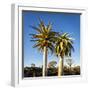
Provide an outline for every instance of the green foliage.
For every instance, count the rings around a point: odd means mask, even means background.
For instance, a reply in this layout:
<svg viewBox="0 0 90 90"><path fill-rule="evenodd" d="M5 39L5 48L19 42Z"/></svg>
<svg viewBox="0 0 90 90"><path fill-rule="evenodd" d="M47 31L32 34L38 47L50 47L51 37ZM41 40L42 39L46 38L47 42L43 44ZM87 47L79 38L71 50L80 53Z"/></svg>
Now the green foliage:
<svg viewBox="0 0 90 90"><path fill-rule="evenodd" d="M38 50L43 51L44 47L46 47L53 53L54 48L53 44L55 41L55 39L54 38L57 33L52 30L52 26L50 22L47 24L49 25L45 25L44 22L40 19L39 18L40 23L39 23L38 27L34 26L31 27L36 30L37 33L35 34L29 34L32 36L32 40L30 40L36 42L33 47L34 48L36 48L37 46Z"/></svg>
<svg viewBox="0 0 90 90"><path fill-rule="evenodd" d="M42 68L38 67L34 67L34 69L31 67L25 67L24 70L24 77L42 77ZM64 66L63 70L64 68L64 71L63 75L65 76L68 75L80 75L80 66L71 67L71 72L70 72L68 67L67 66ZM48 68L47 70L48 72L47 71L47 76L57 76L58 74L58 68L56 67L54 68Z"/></svg>
<svg viewBox="0 0 90 90"><path fill-rule="evenodd" d="M71 51L74 51L73 44L73 38L71 38L71 37L68 33L64 33L60 34L58 32L54 32L52 29L52 25L49 21L48 25L44 25L46 24L40 19L39 18L40 23L39 23L38 27L34 26L31 27L37 31L37 33L35 34L29 34L32 36L32 40L30 40L36 42L33 47L34 48L36 48L37 47L39 51L43 51L44 47L48 47L46 48L49 49L53 54L54 50L56 54L58 56L64 57L66 55L67 56L71 56Z"/></svg>
<svg viewBox="0 0 90 90"><path fill-rule="evenodd" d="M55 67L57 63L56 61L51 61L50 63L49 61L48 67L51 68L55 68Z"/></svg>
<svg viewBox="0 0 90 90"><path fill-rule="evenodd" d="M35 67L35 64L33 63L32 62L31 67Z"/></svg>
<svg viewBox="0 0 90 90"><path fill-rule="evenodd" d="M74 51L73 45L71 44L73 44L73 40L72 39L68 33L64 33L58 36L57 37L55 45L55 52L57 56L61 56L63 58L65 56L71 56L71 51Z"/></svg>

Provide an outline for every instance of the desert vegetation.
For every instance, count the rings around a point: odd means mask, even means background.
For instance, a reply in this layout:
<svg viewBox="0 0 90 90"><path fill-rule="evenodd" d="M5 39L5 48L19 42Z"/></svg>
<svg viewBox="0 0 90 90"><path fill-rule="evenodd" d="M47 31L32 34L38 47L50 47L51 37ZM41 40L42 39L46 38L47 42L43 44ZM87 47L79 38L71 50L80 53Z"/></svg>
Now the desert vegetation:
<svg viewBox="0 0 90 90"><path fill-rule="evenodd" d="M25 67L24 70L24 77L41 77L42 75L42 67ZM68 66L64 66L63 70L63 74L64 76L71 75L80 75L80 66L77 66L71 67L71 70ZM48 68L47 69L47 76L58 76L58 68L56 67L52 67L54 68L50 67Z"/></svg>

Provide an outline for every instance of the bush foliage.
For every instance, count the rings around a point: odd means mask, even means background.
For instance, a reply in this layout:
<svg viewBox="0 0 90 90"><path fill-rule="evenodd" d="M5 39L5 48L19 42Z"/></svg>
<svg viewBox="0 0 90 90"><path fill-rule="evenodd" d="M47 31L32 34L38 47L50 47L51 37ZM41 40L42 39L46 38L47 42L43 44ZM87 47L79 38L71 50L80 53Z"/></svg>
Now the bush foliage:
<svg viewBox="0 0 90 90"><path fill-rule="evenodd" d="M42 75L42 68L40 67L25 67L24 70L24 77L41 77ZM64 71L63 75L65 76L66 75L80 75L80 66L77 66L69 68L70 67L64 66L64 69L63 67ZM58 68L56 67L52 68L47 68L47 76L57 76L58 74Z"/></svg>

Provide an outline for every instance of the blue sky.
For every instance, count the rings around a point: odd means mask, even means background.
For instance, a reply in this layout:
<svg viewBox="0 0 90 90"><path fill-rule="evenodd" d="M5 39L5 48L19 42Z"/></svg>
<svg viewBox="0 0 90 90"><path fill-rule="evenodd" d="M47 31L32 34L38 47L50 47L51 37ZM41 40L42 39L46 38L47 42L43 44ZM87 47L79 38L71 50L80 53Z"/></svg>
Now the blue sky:
<svg viewBox="0 0 90 90"><path fill-rule="evenodd" d="M36 49L38 48L32 48L32 46L33 46L35 42L32 42L30 41L31 39L29 35L31 33L36 33L36 31L30 27L28 26L33 25L38 26L39 21L38 18L39 17L43 20L46 25L47 25L49 21L52 22L53 25L52 26L53 30L59 32L67 32L72 35L72 36L75 40L74 41L73 47L74 45L75 52L72 52L72 59L73 59L75 64L80 64L80 14L70 13L63 13L47 12L31 11L23 11L22 15L23 19L23 28L24 40L23 38L24 42L24 67L26 66L30 66L33 62L36 66L42 66L43 57L43 53L40 52ZM58 58L54 55L49 54L48 57L48 62L52 61L53 60L54 60L58 62Z"/></svg>

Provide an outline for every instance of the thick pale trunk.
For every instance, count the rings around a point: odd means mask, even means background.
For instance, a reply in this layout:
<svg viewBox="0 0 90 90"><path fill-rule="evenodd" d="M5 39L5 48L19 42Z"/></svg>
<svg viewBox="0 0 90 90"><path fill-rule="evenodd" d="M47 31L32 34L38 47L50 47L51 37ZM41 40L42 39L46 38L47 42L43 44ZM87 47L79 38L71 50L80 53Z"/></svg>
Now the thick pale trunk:
<svg viewBox="0 0 90 90"><path fill-rule="evenodd" d="M58 75L59 77L63 75L63 58L60 57L59 61L58 70Z"/></svg>
<svg viewBox="0 0 90 90"><path fill-rule="evenodd" d="M43 77L46 76L47 76L47 47L44 47L43 58Z"/></svg>

